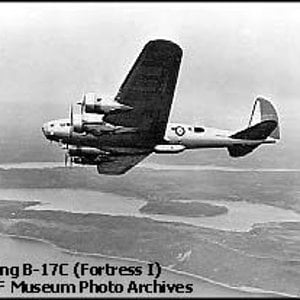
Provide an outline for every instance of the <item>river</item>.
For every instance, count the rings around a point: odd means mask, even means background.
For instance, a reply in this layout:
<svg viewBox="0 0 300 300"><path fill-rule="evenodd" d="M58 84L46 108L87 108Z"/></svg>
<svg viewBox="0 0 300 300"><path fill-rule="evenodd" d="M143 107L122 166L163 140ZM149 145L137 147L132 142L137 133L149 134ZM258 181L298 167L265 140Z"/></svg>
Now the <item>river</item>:
<svg viewBox="0 0 300 300"><path fill-rule="evenodd" d="M97 213L113 215L123 215L139 217L148 217L155 220L173 222L181 222L197 226L207 227L221 230L245 232L250 230L252 226L258 223L280 222L293 221L300 222L300 215L292 210L275 207L270 205L251 203L244 201L228 201L216 200L212 201L202 200L193 200L216 205L225 205L228 209L228 213L220 215L208 217L186 217L165 215L143 214L139 212L139 208L147 203L144 200L96 191L76 189L36 189L30 188L28 189L0 189L0 199L10 200L31 201L37 200L42 202L42 205L33 206L26 209L43 210L62 210L71 212L86 213ZM190 202L192 200L185 200Z"/></svg>

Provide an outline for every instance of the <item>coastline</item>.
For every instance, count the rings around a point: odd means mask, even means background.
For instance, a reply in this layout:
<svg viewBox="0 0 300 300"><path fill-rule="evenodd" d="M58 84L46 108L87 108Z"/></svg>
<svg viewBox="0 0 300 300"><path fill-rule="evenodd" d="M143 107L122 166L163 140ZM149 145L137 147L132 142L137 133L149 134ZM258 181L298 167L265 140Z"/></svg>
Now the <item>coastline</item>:
<svg viewBox="0 0 300 300"><path fill-rule="evenodd" d="M189 273L184 271L178 270L163 266L161 266L162 269L167 271L173 273L186 276L195 279L200 280L213 285L230 290L237 292L244 292L253 295L258 293L266 296L266 297L270 296L281 297L279 296L290 297L297 297L297 295L288 294L275 291L270 291L257 288L244 286L238 287L227 285L221 282L218 282L202 276L194 274ZM79 252L64 248L58 246L54 243L44 239L27 236L21 236L13 234L7 234L0 232L0 237L18 239L37 242L49 245L55 249L61 252L82 257L88 257L109 259L113 259L122 261L127 262L135 262L141 264L147 264L150 262L141 260L124 257L106 255L99 253Z"/></svg>
<svg viewBox="0 0 300 300"><path fill-rule="evenodd" d="M11 232L17 238L36 237L39 242L51 242L60 246L60 250L71 254L139 262L143 264L143 259L163 262L166 270L215 284L217 294L222 294L222 287L232 291L249 292L253 295L261 289L263 296L273 294L293 297L299 294L299 278L293 276L286 268L286 263L297 273L299 257L297 238L297 230L300 230L300 221L295 222L284 214L284 224L278 224L278 217L272 213L272 218L277 217L274 224L257 225L253 231L234 232L227 230L211 229L202 225L199 231L181 221L170 221L148 218L144 215L141 224L130 212L128 217L101 212L103 208L96 212L100 204L106 208L106 202L115 203L104 194L111 193L117 196L141 199L145 202L160 200L169 201L190 202L199 197L216 206L221 201L228 202L241 207L243 211L252 217L257 215L244 208L247 203L259 208L259 204L291 210L300 212L300 207L294 199L297 195L288 192L298 182L299 176L295 174L260 175L235 173L230 180L219 172L200 172L197 178L190 172L161 172L161 175L146 170L133 172L126 177L115 178L105 177L101 178L90 169L58 169L49 170L19 170L1 172L1 189L11 189L11 192L3 192L3 196L7 195L12 200L14 195L24 196L29 198L40 199L37 195L42 195L44 189L52 191L46 193L50 199L57 188L59 197L52 204L57 208L48 211L46 207L41 210L34 210L33 206L16 217L34 220L16 225ZM85 222L80 220L90 213L91 223L95 221L100 240L102 235L106 237L104 241L92 242L94 236L87 226L86 231L89 235L81 235L75 226L86 226ZM59 209L71 204L74 208L73 198L67 195L63 205L64 193L60 194L60 189L73 190L74 197L83 205L94 212L83 213L76 202L75 214L69 215L70 221L66 219L64 213L73 213L70 209ZM90 194L79 196L78 190L98 192L102 194L98 201L97 196L90 201ZM192 249L193 254L182 263L176 258ZM55 223L55 227L62 232L52 233L48 229L51 220ZM203 291L214 291L213 286L203 284ZM69 242L75 239L84 240L74 247ZM139 254L139 242L143 242L143 254ZM181 185L182 175L186 176L185 186ZM224 228L223 217L216 220ZM124 207L114 204L119 212ZM234 181L234 187L228 185L229 181ZM276 189L272 189L274 180L277 184ZM174 271L174 261L177 269L186 271ZM94 214L102 214L99 220ZM73 227L62 227L71 223ZM39 227L39 221L46 226ZM24 188L24 193L16 191ZM46 240L38 240L39 236ZM67 178L62 183L61 178ZM268 223L265 217L263 223ZM263 209L257 216L262 215ZM285 251L281 252L284 244ZM130 253L131 247L135 252ZM84 198L88 202L81 202ZM237 222L242 215L238 215ZM140 235L140 240L135 239ZM286 236L290 237L286 242ZM109 256L98 254L103 253Z"/></svg>

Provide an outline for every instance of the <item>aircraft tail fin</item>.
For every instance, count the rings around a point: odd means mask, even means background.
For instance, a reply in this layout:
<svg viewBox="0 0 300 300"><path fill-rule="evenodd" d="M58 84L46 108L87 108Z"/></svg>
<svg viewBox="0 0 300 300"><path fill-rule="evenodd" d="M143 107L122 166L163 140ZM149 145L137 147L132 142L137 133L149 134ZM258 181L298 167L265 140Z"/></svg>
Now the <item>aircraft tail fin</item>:
<svg viewBox="0 0 300 300"><path fill-rule="evenodd" d="M263 98L259 97L256 100L253 107L249 122L248 128L232 135L231 138L236 139L242 140L241 143L234 145L228 147L228 149L230 156L235 157L243 156L251 152L260 145L262 141L270 137L274 139L280 139L280 134L278 116L276 111L274 107L271 102ZM260 120L257 124L253 125L254 116L255 110L258 104L260 105ZM247 143L247 141L251 140L251 144ZM255 143L256 139L259 142Z"/></svg>
<svg viewBox="0 0 300 300"><path fill-rule="evenodd" d="M280 132L278 116L276 111L273 105L270 101L265 99L261 97L258 97L255 101L250 118L248 126L249 127L254 124L253 123L253 118L257 105L261 106L260 107L260 122L268 120L272 120L276 122L278 124L277 125L274 130L273 130L269 136L275 139L280 139Z"/></svg>

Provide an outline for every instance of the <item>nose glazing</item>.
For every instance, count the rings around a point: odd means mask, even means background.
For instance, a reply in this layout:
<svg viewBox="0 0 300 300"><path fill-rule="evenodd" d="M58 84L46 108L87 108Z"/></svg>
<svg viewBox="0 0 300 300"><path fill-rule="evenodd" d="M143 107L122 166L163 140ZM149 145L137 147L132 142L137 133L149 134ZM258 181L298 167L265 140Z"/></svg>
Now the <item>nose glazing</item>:
<svg viewBox="0 0 300 300"><path fill-rule="evenodd" d="M44 123L42 126L42 130L43 134L47 137L50 135L49 128L49 127L48 123Z"/></svg>

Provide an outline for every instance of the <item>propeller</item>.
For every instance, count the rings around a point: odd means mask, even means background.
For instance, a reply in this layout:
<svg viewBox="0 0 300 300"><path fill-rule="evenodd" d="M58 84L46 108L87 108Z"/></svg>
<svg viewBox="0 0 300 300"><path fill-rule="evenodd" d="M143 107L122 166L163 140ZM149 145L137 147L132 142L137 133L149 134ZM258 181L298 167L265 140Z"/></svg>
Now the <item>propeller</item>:
<svg viewBox="0 0 300 300"><path fill-rule="evenodd" d="M73 105L71 103L70 108L70 124L69 137L71 138L73 133L74 123L73 109Z"/></svg>
<svg viewBox="0 0 300 300"><path fill-rule="evenodd" d="M86 103L86 95L84 94L83 100L81 106L81 115L83 115Z"/></svg>
<svg viewBox="0 0 300 300"><path fill-rule="evenodd" d="M68 160L69 157L68 152L66 152L64 158L64 162L65 168L67 166Z"/></svg>
<svg viewBox="0 0 300 300"><path fill-rule="evenodd" d="M66 168L68 164L68 160L70 163L70 167L74 166L73 165L74 158L69 155L68 150L67 152L65 152L64 161L64 165Z"/></svg>
<svg viewBox="0 0 300 300"><path fill-rule="evenodd" d="M86 96L84 93L82 102L77 102L77 104L81 106L81 110L80 111L81 115L83 115L86 104Z"/></svg>

